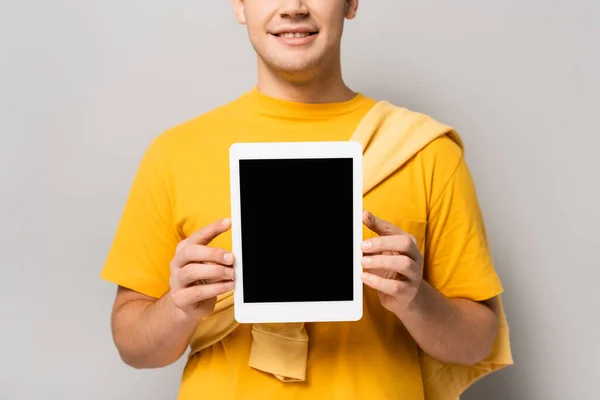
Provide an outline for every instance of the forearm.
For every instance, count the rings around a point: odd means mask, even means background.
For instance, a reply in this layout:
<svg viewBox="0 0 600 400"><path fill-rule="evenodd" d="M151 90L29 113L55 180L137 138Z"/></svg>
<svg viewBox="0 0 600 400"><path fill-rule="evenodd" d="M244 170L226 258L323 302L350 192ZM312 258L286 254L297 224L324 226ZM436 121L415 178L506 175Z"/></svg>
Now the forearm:
<svg viewBox="0 0 600 400"><path fill-rule="evenodd" d="M425 352L442 361L452 363L473 365L480 361L488 355L494 340L498 326L496 314L486 305L464 299L450 299L444 296L423 280L419 293L408 309L398 316L402 321L417 343Z"/></svg>
<svg viewBox="0 0 600 400"><path fill-rule="evenodd" d="M156 301L140 300L130 301L122 305L115 312L113 318L113 334L116 346L124 362L136 368L156 368L168 365L179 359L186 349L189 343L189 339L199 320L193 320L175 306L168 294Z"/></svg>

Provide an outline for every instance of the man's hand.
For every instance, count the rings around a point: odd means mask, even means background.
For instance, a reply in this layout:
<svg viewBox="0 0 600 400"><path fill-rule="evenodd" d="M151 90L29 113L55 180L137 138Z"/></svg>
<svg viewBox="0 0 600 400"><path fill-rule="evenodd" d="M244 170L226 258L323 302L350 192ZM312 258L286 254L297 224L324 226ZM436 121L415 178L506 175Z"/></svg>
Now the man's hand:
<svg viewBox="0 0 600 400"><path fill-rule="evenodd" d="M211 241L230 228L231 222L227 219L206 226L178 244L175 255L171 262L170 290L158 300L124 287L119 287L113 310L112 321L114 340L122 358L127 364L137 368L155 368L168 365L180 358L188 346L190 338L202 318L210 314L214 309L217 296L230 290L233 286L233 255L227 255L226 250L208 247Z"/></svg>
<svg viewBox="0 0 600 400"><path fill-rule="evenodd" d="M382 306L394 313L402 322L416 342L425 352L442 361L461 364L476 364L489 354L498 327L497 314L497 299L480 302L464 299L451 299L446 297L422 278L423 258L419 251L414 237L388 222L380 219L367 212L363 212L363 219L366 226L381 236L363 242L363 265L367 271L363 275L364 283L377 290Z"/></svg>
<svg viewBox="0 0 600 400"><path fill-rule="evenodd" d="M188 316L198 319L210 315L214 309L217 296L227 292L233 288L234 284L233 280L234 272L232 267L234 259L233 254L218 248L209 247L209 245L216 237L230 229L231 223L229 218L215 222L201 229L179 243L176 249L176 253L170 264L171 275L170 280L170 290L169 294L175 306Z"/></svg>
<svg viewBox="0 0 600 400"><path fill-rule="evenodd" d="M362 279L365 284L377 290L382 306L398 316L411 305L419 292L422 282L422 266L423 258L418 249L415 238L394 225L375 216L366 210L363 214L363 222L370 229L380 236L363 242L362 247L364 255L362 265L368 271L363 273Z"/></svg>

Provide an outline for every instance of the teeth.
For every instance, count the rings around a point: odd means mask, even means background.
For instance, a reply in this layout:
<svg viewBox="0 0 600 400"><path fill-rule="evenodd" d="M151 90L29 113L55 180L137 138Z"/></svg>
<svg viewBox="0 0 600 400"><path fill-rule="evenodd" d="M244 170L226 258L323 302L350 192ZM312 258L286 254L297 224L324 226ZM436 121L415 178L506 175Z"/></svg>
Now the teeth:
<svg viewBox="0 0 600 400"><path fill-rule="evenodd" d="M309 33L291 33L285 32L287 33L281 33L280 36L286 38L303 38L309 36Z"/></svg>

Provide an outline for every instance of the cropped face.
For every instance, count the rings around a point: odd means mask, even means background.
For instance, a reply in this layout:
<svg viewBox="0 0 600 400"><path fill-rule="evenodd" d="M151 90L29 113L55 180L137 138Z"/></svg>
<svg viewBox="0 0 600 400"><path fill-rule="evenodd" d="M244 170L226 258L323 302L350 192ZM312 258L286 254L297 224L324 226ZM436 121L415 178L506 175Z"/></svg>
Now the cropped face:
<svg viewBox="0 0 600 400"><path fill-rule="evenodd" d="M261 60L272 69L290 74L310 71L316 69L326 67L328 62L339 53L344 21L355 17L359 0L233 0L235 14L239 23L246 25L251 43Z"/></svg>

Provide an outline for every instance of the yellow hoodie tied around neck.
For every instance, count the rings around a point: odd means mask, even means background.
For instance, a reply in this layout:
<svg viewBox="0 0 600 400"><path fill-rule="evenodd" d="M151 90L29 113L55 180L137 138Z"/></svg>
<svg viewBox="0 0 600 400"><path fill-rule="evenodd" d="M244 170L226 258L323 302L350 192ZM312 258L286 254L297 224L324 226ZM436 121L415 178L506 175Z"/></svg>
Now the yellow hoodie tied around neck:
<svg viewBox="0 0 600 400"><path fill-rule="evenodd" d="M394 105L386 101L379 101L363 118L350 139L358 142L363 146L364 195L389 176L433 140L444 135L448 136L463 150L463 143L457 132L427 116ZM303 382L306 376L309 337L303 323L278 324L252 324L253 341L248 366L270 374L283 382ZM500 298L499 329L492 350L486 359L475 365L469 366L444 363L420 351L419 356L426 400L455 400L477 380L513 363L508 324ZM192 335L190 357L218 342L235 330L238 325L234 318L233 305L233 293L229 293L219 296L214 312L200 323Z"/></svg>

